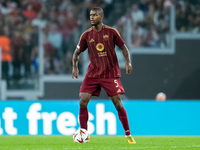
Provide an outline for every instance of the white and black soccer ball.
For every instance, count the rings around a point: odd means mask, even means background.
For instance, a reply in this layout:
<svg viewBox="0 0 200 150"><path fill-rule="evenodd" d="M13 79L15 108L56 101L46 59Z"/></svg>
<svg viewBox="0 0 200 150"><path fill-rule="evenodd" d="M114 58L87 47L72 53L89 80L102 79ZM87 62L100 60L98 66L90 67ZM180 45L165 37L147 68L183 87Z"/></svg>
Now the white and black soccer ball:
<svg viewBox="0 0 200 150"><path fill-rule="evenodd" d="M84 129L80 128L74 132L73 137L74 142L79 143L85 143L89 142L89 138L90 138L88 131Z"/></svg>

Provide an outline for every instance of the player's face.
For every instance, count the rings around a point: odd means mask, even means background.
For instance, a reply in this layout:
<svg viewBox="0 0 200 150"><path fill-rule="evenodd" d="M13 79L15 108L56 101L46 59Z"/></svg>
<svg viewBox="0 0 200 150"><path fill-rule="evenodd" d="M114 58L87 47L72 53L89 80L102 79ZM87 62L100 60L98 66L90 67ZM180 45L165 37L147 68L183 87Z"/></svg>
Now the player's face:
<svg viewBox="0 0 200 150"><path fill-rule="evenodd" d="M92 26L96 26L101 23L102 19L102 17L98 11L95 11L91 10L90 13L90 18L91 24Z"/></svg>

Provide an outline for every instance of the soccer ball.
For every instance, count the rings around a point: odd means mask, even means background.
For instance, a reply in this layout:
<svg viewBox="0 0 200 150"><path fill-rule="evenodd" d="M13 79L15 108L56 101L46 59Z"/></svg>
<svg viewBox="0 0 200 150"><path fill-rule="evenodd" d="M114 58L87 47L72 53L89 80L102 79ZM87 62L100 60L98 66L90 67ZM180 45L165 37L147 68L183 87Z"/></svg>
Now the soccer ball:
<svg viewBox="0 0 200 150"><path fill-rule="evenodd" d="M73 137L74 142L79 143L85 143L89 142L89 136L90 138L88 131L84 129L79 128L79 129L74 132Z"/></svg>

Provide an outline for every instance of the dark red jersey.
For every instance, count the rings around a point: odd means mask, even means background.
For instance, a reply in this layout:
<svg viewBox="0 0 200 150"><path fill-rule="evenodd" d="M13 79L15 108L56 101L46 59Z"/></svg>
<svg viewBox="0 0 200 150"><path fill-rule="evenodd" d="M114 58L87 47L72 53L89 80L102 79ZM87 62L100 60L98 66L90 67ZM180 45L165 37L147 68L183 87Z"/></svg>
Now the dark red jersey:
<svg viewBox="0 0 200 150"><path fill-rule="evenodd" d="M115 51L115 45L116 45L121 48L124 44L125 44L118 31L115 29L105 25L104 24L102 28L100 31L96 31L93 27L90 28L81 35L79 43L77 46L77 50L78 49L82 52L86 50L88 47L88 52L90 60L90 64L86 75L87 77L98 78L106 78L121 77L121 73L120 70L119 65Z"/></svg>

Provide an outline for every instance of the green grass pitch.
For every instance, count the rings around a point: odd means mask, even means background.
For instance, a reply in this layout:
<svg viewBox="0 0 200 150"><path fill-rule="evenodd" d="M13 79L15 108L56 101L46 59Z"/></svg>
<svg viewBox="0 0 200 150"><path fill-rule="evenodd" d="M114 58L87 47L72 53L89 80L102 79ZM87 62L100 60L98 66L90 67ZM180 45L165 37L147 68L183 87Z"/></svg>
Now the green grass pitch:
<svg viewBox="0 0 200 150"><path fill-rule="evenodd" d="M198 136L135 136L134 139L135 139L137 143L135 144L128 144L124 136L91 136L90 138L90 142L88 143L81 144L77 143L73 143L73 141L72 136L0 136L0 150L130 150L166 150L200 150L200 137Z"/></svg>

